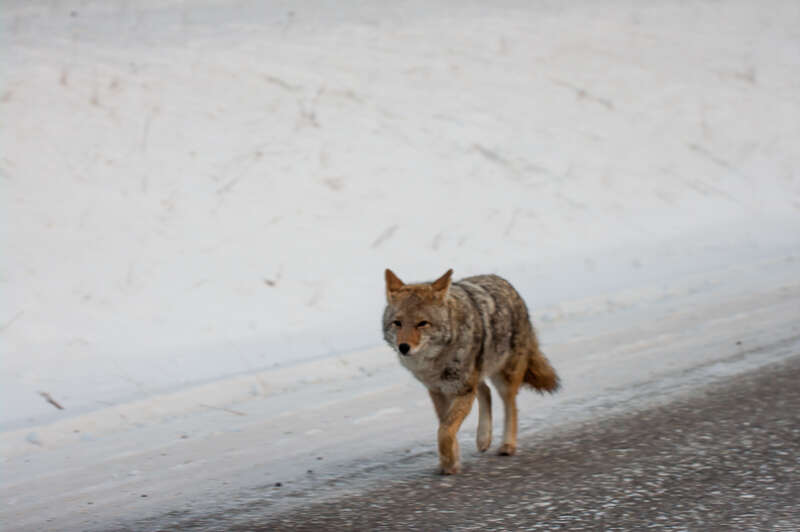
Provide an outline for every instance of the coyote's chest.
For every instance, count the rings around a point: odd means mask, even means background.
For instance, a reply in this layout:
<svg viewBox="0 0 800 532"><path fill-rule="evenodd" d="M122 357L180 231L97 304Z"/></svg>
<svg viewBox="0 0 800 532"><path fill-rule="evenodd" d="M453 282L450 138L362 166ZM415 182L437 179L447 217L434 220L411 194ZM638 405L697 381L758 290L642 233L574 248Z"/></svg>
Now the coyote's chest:
<svg viewBox="0 0 800 532"><path fill-rule="evenodd" d="M444 351L435 355L410 357L399 355L400 362L405 367L421 382L429 389L449 395L459 394L471 387L476 379L474 361L469 358L467 350L455 350L450 352Z"/></svg>

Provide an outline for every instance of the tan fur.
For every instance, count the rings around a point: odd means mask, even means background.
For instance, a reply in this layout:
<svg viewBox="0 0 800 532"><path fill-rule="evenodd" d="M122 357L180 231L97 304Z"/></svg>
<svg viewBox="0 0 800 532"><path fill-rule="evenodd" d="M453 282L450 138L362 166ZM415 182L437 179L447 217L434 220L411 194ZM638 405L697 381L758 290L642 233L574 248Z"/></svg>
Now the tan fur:
<svg viewBox="0 0 800 532"><path fill-rule="evenodd" d="M494 275L475 276L451 284L452 269L432 283L405 284L389 269L385 271L387 303L383 318L384 338L397 352L400 362L428 388L439 422L437 436L441 470L443 474L457 473L460 469L457 433L477 396L479 405L479 417L476 445L481 452L489 448L492 436L491 393L484 380L489 378L503 400L505 414L503 441L498 453L511 456L516 451L518 419L516 396L523 383L540 392L555 392L559 387L558 376L540 349L523 300L508 282Z"/></svg>

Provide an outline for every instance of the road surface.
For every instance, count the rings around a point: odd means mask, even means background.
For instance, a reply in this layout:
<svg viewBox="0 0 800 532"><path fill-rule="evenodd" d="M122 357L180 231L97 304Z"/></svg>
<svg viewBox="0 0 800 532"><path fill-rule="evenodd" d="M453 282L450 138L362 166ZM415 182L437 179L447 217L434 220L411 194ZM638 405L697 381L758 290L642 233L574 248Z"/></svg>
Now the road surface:
<svg viewBox="0 0 800 532"><path fill-rule="evenodd" d="M440 477L430 470L400 475L384 484L354 496L346 494L321 503L308 504L279 515L259 514L259 501L238 509L182 520L170 515L129 525L126 530L157 530L166 525L187 530L549 530L776 530L797 531L800 527L800 356L716 384L659 406L593 421L546 438L522 438L519 455L509 458L490 454L470 462L460 477Z"/></svg>

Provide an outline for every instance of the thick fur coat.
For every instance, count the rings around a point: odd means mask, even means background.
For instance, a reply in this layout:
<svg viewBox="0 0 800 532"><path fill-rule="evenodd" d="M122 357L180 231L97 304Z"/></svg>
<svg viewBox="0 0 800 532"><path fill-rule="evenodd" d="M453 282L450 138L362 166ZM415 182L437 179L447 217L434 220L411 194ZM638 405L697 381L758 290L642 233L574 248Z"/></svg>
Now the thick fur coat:
<svg viewBox="0 0 800 532"><path fill-rule="evenodd" d="M558 376L540 349L525 303L509 282L495 275L479 275L451 283L452 269L432 283L405 284L389 269L385 271L387 304L383 317L384 340L397 352L401 364L427 387L440 423L438 437L441 472L445 474L457 473L460 469L459 451L456 435L475 398L479 401L478 450L485 451L491 443L491 392L484 379L491 380L504 402L505 412L504 434L500 454L511 455L516 451L517 418L516 395L523 382L540 392L555 392L559 386Z"/></svg>

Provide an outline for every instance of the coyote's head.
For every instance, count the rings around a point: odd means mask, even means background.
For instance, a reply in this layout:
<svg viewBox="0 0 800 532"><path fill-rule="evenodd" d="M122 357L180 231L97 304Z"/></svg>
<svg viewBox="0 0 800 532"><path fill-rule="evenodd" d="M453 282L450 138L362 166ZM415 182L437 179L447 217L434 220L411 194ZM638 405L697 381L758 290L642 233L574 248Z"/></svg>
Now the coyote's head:
<svg viewBox="0 0 800 532"><path fill-rule="evenodd" d="M383 317L383 328L385 341L403 356L411 356L428 353L435 354L439 349L450 341L450 327L448 307L445 302L451 280L452 268L433 283L405 284L390 270L385 270L387 305Z"/></svg>

